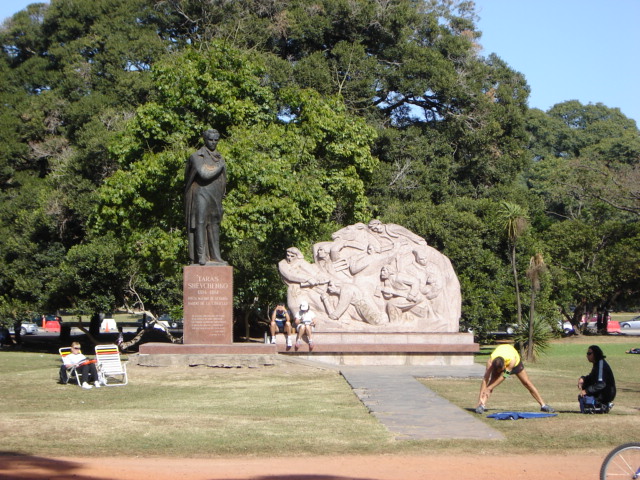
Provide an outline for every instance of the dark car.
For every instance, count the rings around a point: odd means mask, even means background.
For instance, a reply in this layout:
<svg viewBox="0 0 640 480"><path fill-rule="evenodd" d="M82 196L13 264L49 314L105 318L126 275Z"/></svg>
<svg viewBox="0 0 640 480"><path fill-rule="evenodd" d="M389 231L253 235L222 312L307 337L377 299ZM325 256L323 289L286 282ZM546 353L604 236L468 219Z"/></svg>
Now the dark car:
<svg viewBox="0 0 640 480"><path fill-rule="evenodd" d="M57 332L61 330L62 321L61 317L52 314L43 315L34 317L33 322L37 324L46 331Z"/></svg>

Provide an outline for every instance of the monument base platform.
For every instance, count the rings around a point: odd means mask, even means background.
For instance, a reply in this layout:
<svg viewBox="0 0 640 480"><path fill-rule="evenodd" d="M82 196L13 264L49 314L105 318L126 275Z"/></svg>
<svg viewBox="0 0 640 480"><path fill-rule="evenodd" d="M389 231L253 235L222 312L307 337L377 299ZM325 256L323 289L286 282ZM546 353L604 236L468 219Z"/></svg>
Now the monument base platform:
<svg viewBox="0 0 640 480"><path fill-rule="evenodd" d="M405 333L399 332L380 334L356 332L318 332L313 335L314 349L311 351L307 342L301 341L298 349L286 346L284 335L280 334L276 337L278 353L336 365L472 365L474 361L474 354L479 351L479 345L474 343L472 334L466 333ZM295 335L291 340L295 342Z"/></svg>
<svg viewBox="0 0 640 480"><path fill-rule="evenodd" d="M284 334L277 334L276 344L265 343L201 344L184 345L180 344L151 343L140 345L138 364L169 365L177 364L196 365L202 364L213 365L228 364L247 365L270 365L276 363L277 355L283 355L335 365L473 365L475 353L479 352L479 345L474 343L472 333L396 333L378 334L350 332L335 333L318 332L313 335L314 347L311 352L307 343L301 341L299 349L286 346ZM291 342L295 342L294 335Z"/></svg>
<svg viewBox="0 0 640 480"><path fill-rule="evenodd" d="M256 343L210 344L192 344L148 343L140 346L139 353L133 360L136 365L153 367L170 366L198 366L202 365L213 367L255 367L275 364L277 359L277 350L275 345Z"/></svg>

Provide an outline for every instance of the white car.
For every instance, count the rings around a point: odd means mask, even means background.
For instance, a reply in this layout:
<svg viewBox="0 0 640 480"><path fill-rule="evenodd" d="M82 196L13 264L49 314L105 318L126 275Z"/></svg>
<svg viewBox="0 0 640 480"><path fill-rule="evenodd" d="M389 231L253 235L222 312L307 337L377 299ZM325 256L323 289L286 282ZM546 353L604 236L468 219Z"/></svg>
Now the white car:
<svg viewBox="0 0 640 480"><path fill-rule="evenodd" d="M625 321L620 321L620 327L625 329L629 328L640 329L640 316L636 316L629 320Z"/></svg>
<svg viewBox="0 0 640 480"><path fill-rule="evenodd" d="M38 331L38 325L32 322L22 322L21 325L20 331L20 335L23 336L29 334L36 334ZM15 327L12 326L8 327L8 329L10 334L15 334L14 328Z"/></svg>

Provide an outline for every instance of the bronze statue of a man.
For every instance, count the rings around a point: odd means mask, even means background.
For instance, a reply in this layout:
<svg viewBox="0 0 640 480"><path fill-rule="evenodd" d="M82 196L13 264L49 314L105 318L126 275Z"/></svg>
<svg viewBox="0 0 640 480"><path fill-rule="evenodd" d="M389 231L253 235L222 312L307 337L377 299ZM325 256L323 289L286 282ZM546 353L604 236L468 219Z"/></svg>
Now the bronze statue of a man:
<svg viewBox="0 0 640 480"><path fill-rule="evenodd" d="M223 214L222 200L224 196L226 187L226 166L224 158L216 149L220 134L216 129L210 129L203 132L204 146L190 156L186 166L185 175L185 212L189 250L189 257L192 264L209 265L228 265L221 258L219 243L220 231L220 224Z"/></svg>

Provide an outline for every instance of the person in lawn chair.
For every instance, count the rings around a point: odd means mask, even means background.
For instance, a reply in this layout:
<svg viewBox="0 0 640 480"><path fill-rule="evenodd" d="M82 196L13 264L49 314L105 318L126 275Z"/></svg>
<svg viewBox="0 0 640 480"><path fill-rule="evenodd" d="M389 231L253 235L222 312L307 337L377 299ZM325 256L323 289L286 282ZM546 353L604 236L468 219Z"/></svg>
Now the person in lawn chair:
<svg viewBox="0 0 640 480"><path fill-rule="evenodd" d="M580 393L578 397L581 413L608 413L613 406L613 401L616 395L616 388L614 375L608 363L604 360L606 357L600 347L596 345L590 345L586 351L587 359L592 365L592 370L588 375L579 377L578 386Z"/></svg>
<svg viewBox="0 0 640 480"><path fill-rule="evenodd" d="M91 381L96 388L100 388L101 384L96 367L96 360L89 360L86 356L81 353L81 347L79 342L73 342L71 345L71 353L63 357L63 365L61 371L61 377L63 374L62 369L64 369L66 375L66 367L75 366L77 371L81 374L81 385L83 389L92 389Z"/></svg>

